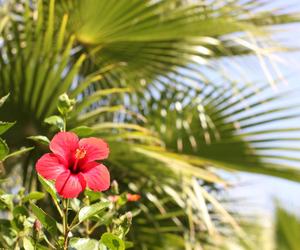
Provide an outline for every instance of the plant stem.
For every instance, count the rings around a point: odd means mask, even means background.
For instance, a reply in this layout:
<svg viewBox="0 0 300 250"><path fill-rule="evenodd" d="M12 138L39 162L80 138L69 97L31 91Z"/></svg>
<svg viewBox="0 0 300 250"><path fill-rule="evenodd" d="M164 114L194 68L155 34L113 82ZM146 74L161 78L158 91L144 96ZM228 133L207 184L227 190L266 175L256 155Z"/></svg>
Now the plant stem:
<svg viewBox="0 0 300 250"><path fill-rule="evenodd" d="M62 211L60 206L56 200L54 200L56 199L51 196L52 199L61 217L63 217L63 211Z"/></svg>
<svg viewBox="0 0 300 250"><path fill-rule="evenodd" d="M51 242L48 240L48 238L46 237L46 235L44 235L43 239L47 242L48 245L50 246L50 248L52 248L52 249L56 249L56 247L55 246L51 244ZM34 248L37 249L37 248ZM35 247L36 247L36 246Z"/></svg>
<svg viewBox="0 0 300 250"><path fill-rule="evenodd" d="M63 119L64 123L63 132L66 132L66 124L67 118L66 120L66 115L63 115Z"/></svg>
<svg viewBox="0 0 300 250"><path fill-rule="evenodd" d="M68 210L69 200L67 199L63 199L63 210L62 214L63 226L63 234L64 240L63 249L66 250L68 249L69 239L68 234L69 234L68 217ZM63 132L67 131L66 130L66 118L64 114L63 116L64 124L63 128Z"/></svg>
<svg viewBox="0 0 300 250"><path fill-rule="evenodd" d="M89 220L87 220L85 225L85 229L88 236L89 234L89 228L90 227L89 223L90 225Z"/></svg>
<svg viewBox="0 0 300 250"><path fill-rule="evenodd" d="M17 250L19 247L19 235L16 240L16 241L15 245L14 250Z"/></svg>
<svg viewBox="0 0 300 250"><path fill-rule="evenodd" d="M63 226L64 242L63 249L66 250L68 249L69 240L68 233L69 235L68 218L68 210L69 200L67 199L63 199L63 218L62 216L63 222Z"/></svg>
<svg viewBox="0 0 300 250"><path fill-rule="evenodd" d="M90 223L88 218L85 223L85 229L87 234L89 235L89 234L88 231L89 233L89 228L90 224L89 226ZM90 205L89 199L86 199L86 204L89 205Z"/></svg>
<svg viewBox="0 0 300 250"><path fill-rule="evenodd" d="M88 234L89 235L93 233L95 229L101 225L101 222L99 222L95 223L90 229L89 228L87 232Z"/></svg>
<svg viewBox="0 0 300 250"><path fill-rule="evenodd" d="M79 213L77 213L70 225L69 229L71 230L79 224L77 221L78 221L78 219Z"/></svg>

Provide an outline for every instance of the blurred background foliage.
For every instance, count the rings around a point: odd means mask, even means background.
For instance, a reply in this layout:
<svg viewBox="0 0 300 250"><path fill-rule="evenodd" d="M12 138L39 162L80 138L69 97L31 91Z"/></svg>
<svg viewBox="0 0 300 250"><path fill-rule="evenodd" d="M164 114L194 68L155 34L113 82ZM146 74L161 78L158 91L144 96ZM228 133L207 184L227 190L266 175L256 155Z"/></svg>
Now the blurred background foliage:
<svg viewBox="0 0 300 250"><path fill-rule="evenodd" d="M129 236L135 243L135 249L248 249L257 249L257 234L246 232L264 230L247 218L233 212L226 204L238 202L225 199L224 193L230 185L220 174L219 169L230 171L244 171L265 174L299 182L300 172L298 168L300 158L287 156L285 152L298 152L299 148L290 142L299 141L299 127L286 127L287 121L298 116L292 103L279 107L274 104L287 99L293 93L273 91L281 84L282 78L276 62L272 64L276 74L272 74L266 65L266 61L274 61L274 53L293 51L272 40L273 26L299 21L299 15L281 8L275 9L268 6L267 2L248 0L213 0L209 1L169 0L132 0L128 1L106 0L34 0L30 1L9 0L2 1L0 15L0 96L10 93L10 97L0 111L1 119L18 123L4 135L11 148L17 149L24 145L32 145L26 137L41 134L53 135L55 131L43 122L46 117L57 114L56 105L58 96L65 92L78 101L73 116L69 117L68 130L76 131L80 136L98 136L107 139L111 149L111 154L106 164L123 189L141 193L140 214L135 220ZM21 164L11 161L5 161L6 175L19 176L20 184L31 190L37 189L36 174L33 167L36 159L46 148L38 144L36 149L23 158ZM234 81L230 73L223 71L222 63L235 65L234 57L244 60L254 54L267 78L263 83L252 83L246 72L243 83ZM285 233L281 218L289 215L278 209L278 240L283 244L292 245ZM211 81L211 71L218 77ZM281 125L271 126L279 120Z"/></svg>
<svg viewBox="0 0 300 250"><path fill-rule="evenodd" d="M279 250L295 250L299 248L300 242L299 234L300 230L300 220L294 215L287 211L281 207L278 207L276 211L276 236L275 234L276 240L276 249Z"/></svg>

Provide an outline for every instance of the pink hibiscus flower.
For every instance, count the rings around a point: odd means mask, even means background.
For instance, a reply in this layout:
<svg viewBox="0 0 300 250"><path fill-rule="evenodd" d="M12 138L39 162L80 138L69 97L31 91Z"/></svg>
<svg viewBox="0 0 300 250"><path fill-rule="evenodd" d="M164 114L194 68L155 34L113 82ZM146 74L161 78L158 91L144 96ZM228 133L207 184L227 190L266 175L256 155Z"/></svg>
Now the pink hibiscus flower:
<svg viewBox="0 0 300 250"><path fill-rule="evenodd" d="M56 189L59 195L65 198L75 198L87 187L95 191L103 191L108 189L110 185L110 175L107 169L103 164L96 162L96 160L102 160L107 158L109 154L109 148L104 140L92 137L79 140L76 134L69 132L60 132L54 136L50 143L50 149L53 153L48 153L42 156L38 161L36 165L36 170L40 175L49 180L54 180Z"/></svg>

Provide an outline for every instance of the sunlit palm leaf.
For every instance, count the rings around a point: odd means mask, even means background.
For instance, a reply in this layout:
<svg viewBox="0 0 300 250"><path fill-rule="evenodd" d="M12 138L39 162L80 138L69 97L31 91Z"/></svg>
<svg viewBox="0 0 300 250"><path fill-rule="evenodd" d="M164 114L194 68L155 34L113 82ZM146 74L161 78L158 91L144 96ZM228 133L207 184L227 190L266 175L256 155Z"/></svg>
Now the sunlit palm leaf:
<svg viewBox="0 0 300 250"><path fill-rule="evenodd" d="M275 236L275 241L276 249L279 250L295 250L299 248L300 240L298 236L298 235L300 228L300 223L299 218L298 218L294 215L283 208L279 207L278 207L276 211L276 215Z"/></svg>
<svg viewBox="0 0 300 250"><path fill-rule="evenodd" d="M236 86L226 77L221 75L222 85L211 82L209 75L211 70L221 74L216 61L220 58L251 54L257 54L261 61L272 52L284 49L276 45L268 50L260 48L244 37L244 30L261 37L268 32L257 27L298 20L294 15L265 12L248 16L248 12L262 6L255 1L232 1L228 6L217 0L196 5L193 1L101 1L97 0L65 1L37 1L27 2L10 0L0 25L1 36L4 42L0 44L0 65L1 95L11 92L12 98L2 111L8 120L17 120L19 125L9 136L17 147L27 135L49 132L49 128L42 122L44 118L55 113L57 96L66 91L79 101L73 117L70 117L69 129L84 125L92 126L92 134L103 137L108 141L112 149L108 164L122 185L142 194L144 205L140 207L142 212L136 220L131 238L137 242L136 249L202 249L212 249L221 246L224 239L244 238L244 233L230 214L215 197L226 184L212 169L224 168L269 174L299 181L299 172L291 167L290 161L298 163L299 159L270 155L265 151L292 151L297 149L292 147L272 146L266 144L269 140L290 141L299 139L274 137L277 132L298 131L290 128L262 129L260 125L269 125L278 120L284 121L294 118L297 114L288 115L281 113L291 109L265 106L281 98L270 91L269 85L257 89L243 84ZM286 160L286 167L273 160L275 157ZM252 138L262 134L265 138ZM270 96L263 96L266 91ZM253 117L261 119L252 121Z"/></svg>

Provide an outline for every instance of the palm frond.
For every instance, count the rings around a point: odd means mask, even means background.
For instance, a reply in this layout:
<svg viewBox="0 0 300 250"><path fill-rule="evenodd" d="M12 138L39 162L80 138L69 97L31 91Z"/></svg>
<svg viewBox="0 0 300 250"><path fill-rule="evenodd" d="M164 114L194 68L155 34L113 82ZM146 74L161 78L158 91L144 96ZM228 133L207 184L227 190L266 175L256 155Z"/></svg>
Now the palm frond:
<svg viewBox="0 0 300 250"><path fill-rule="evenodd" d="M281 14L280 10L265 12L259 11L263 4L256 1L232 1L226 5L218 0L203 2L169 0L161 1L102 1L97 0L65 1L24 1L10 0L3 10L5 18L1 20L0 67L1 95L11 92L11 99L1 112L3 118L11 121L18 120L19 127L7 135L17 145L25 143L22 138L30 135L53 132L42 123L45 117L55 114L57 96L67 91L78 103L74 116L70 118L68 130L85 125L91 126L91 134L105 138L113 149L109 161L113 174L123 185L141 193L144 198L131 238L137 242L135 249L218 249L226 239L244 239L244 233L230 212L224 209L218 195L228 183L217 175L216 169L221 168L268 174L296 181L300 180L299 170L292 166L299 163L298 157L288 157L281 153L299 150L288 143L300 140L295 136L280 136L286 132L298 133L298 128L270 127L278 121L287 121L299 117L298 113L286 114L294 106L278 107L272 105L289 94L277 94L271 91L269 84L261 87L246 83L236 84L223 74L218 62L219 58L230 58L252 54L258 57L270 83L275 84L273 77L269 77L264 61L273 52L287 50L276 44L267 48L258 45L268 33L267 25L297 21L297 15L287 13ZM219 84L209 79L212 70L222 79ZM285 141L288 146L269 144Z"/></svg>

